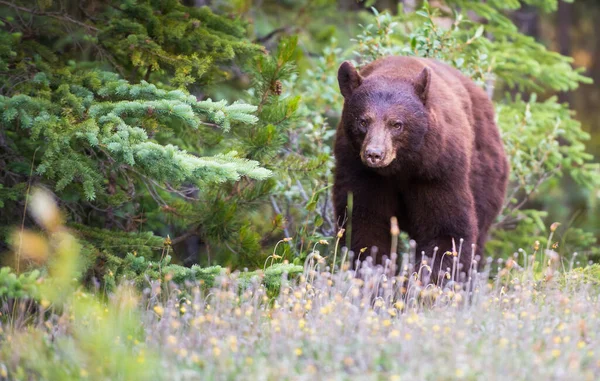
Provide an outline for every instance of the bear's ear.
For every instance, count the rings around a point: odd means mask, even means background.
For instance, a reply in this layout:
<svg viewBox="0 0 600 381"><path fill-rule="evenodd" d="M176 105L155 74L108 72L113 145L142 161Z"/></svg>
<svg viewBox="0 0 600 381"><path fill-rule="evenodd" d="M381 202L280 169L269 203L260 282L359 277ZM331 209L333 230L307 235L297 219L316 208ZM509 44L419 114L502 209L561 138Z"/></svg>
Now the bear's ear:
<svg viewBox="0 0 600 381"><path fill-rule="evenodd" d="M344 61L341 65L338 71L338 80L341 93L345 99L350 97L355 89L361 84L362 78L353 65L348 61Z"/></svg>
<svg viewBox="0 0 600 381"><path fill-rule="evenodd" d="M416 94L425 105L427 101L431 78L431 73L429 68L425 67L418 76L415 81L414 86Z"/></svg>

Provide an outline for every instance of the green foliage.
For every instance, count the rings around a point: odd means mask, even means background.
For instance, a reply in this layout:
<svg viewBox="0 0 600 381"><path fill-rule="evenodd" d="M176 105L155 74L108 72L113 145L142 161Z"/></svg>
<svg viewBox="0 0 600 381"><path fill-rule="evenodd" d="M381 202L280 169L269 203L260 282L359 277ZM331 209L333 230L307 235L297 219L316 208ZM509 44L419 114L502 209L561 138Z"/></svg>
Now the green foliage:
<svg viewBox="0 0 600 381"><path fill-rule="evenodd" d="M582 284L591 285L600 285L600 265L596 263L588 266L575 268L573 270L563 274L559 280L563 284L574 283L578 285Z"/></svg>
<svg viewBox="0 0 600 381"><path fill-rule="evenodd" d="M7 299L20 299L24 300L28 299L39 300L40 295L40 291L38 286L38 282L40 278L40 272L36 270L27 273L16 275L10 267L2 267L0 270L0 299L4 305Z"/></svg>
<svg viewBox="0 0 600 381"><path fill-rule="evenodd" d="M272 57L248 39L246 22L214 14L208 7L188 7L177 1L135 1L80 4L66 0L45 3L29 2L0 4L4 17L0 29L0 44L5 47L0 54L0 117L0 208L0 249L5 248L6 236L26 207L28 182L43 185L55 191L70 226L79 231L89 254L123 257L134 250L154 260L162 244L156 235L172 236L178 262L208 262L259 264L264 257L262 247L278 229L264 223L251 227L254 216L250 206L265 203L275 184L270 178L276 165L272 162L285 140L284 131L296 111L299 98L280 99L280 85L294 72L295 39L284 42ZM205 93L211 84L230 78L241 66L252 72L252 88L244 101L238 91L236 100L213 100ZM183 245L186 239L198 240L196 247L185 251Z"/></svg>
<svg viewBox="0 0 600 381"><path fill-rule="evenodd" d="M100 174L108 162L112 168L122 172L121 176L138 176L150 178L159 183L169 182L176 187L185 181L204 181L209 182L236 181L243 175L260 179L268 177L270 172L259 167L257 162L237 158L235 152L211 157L199 158L168 144L162 145L150 140L148 136L153 127L178 124L185 128L197 129L203 122L201 116L206 115L209 121L227 127L233 121L253 123L257 118L247 112L255 111L253 106L235 104L227 106L222 102L216 103L209 101L197 102L195 98L182 91L158 91L156 87L145 82L132 86L114 74L88 71L79 75L73 74L50 79L40 73L33 80L37 83L27 92L34 94L38 92L48 96L38 97L21 94L10 97L0 97L1 119L8 138L16 143L11 149L15 154L24 153L30 147L40 148L39 143L43 141L46 145L40 150L35 172L55 182L55 190L61 191L78 179L83 191L82 197L93 201L98 193L104 192L104 182Z"/></svg>
<svg viewBox="0 0 600 381"><path fill-rule="evenodd" d="M600 164L593 162L593 156L586 152L584 142L589 139L567 105L559 104L556 97L538 96L534 92L543 93L575 89L581 83L590 83L590 79L582 75L582 70L571 68L571 58L550 51L532 38L521 34L505 12L520 7L520 2L482 2L450 0L434 5L424 2L422 8L413 13L404 13L401 6L395 15L373 9L373 17L365 23L352 44L345 49L338 48L338 41L332 41L321 57L311 61L318 72L308 71L305 93L323 95L322 99L314 100L309 94L306 98L306 105L310 110L303 126L305 130L316 131L309 123L332 120L330 109L339 112L341 101L339 95L329 93L337 88L335 80L337 67L344 58L353 60L360 66L386 55L406 55L433 58L444 61L456 67L486 90L490 97L495 95L498 123L511 165L511 181L505 207L495 226L494 240L488 245L489 252L498 255L511 255L505 248L508 242L523 246L531 244L533 238L542 240L546 233L545 213L530 206L532 201L557 186L556 178L566 174L581 187L592 192L600 188ZM576 247L592 257L596 251L593 236L570 226L563 234L582 237L581 245L566 244L571 250ZM557 2L552 0L530 2L546 11L555 10ZM329 177L322 173L318 178L321 186L328 183ZM509 90L511 95L502 95Z"/></svg>
<svg viewBox="0 0 600 381"><path fill-rule="evenodd" d="M347 28L324 28L322 20L338 20L340 13L334 2L268 4L258 11L245 2L214 4L213 9L188 7L176 1L147 1L86 4L70 11L69 1L2 4L7 15L0 28L0 69L8 73L0 79L0 180L0 206L5 211L0 218L0 239L4 240L25 208L27 183L40 183L55 191L70 226L78 232L91 265L95 256L104 262L92 274L104 277L108 268L115 275L141 258L162 267L197 264L260 268L269 253L300 263L317 248L326 257L333 249L339 221L333 219L330 192L333 159L331 146L342 103L335 74L342 59L354 59L358 67L385 55L397 54L436 58L454 65L495 98L499 125L512 166L510 191L488 250L492 253L507 255L506 242L524 247L546 236L546 212L537 209L535 202L551 202L560 176L567 176L592 195L600 185L600 167L585 150L584 142L589 138L566 105L562 105L549 93L572 89L590 80L571 67L571 59L550 51L531 38L520 33L509 17L509 12L521 6L520 2L449 0L431 5L425 1L417 12L355 12L342 15L353 24ZM560 250L575 250L592 259L596 253L592 235L569 223L560 230ZM214 9L258 17L256 25L216 14ZM525 1L547 13L556 9L556 0ZM267 48L249 42L252 30ZM283 8L289 11L277 21L271 13ZM176 271L183 278L196 276L181 267ZM166 249L176 264L164 263ZM293 23L296 36L277 38L291 31ZM289 238L271 249L283 236Z"/></svg>

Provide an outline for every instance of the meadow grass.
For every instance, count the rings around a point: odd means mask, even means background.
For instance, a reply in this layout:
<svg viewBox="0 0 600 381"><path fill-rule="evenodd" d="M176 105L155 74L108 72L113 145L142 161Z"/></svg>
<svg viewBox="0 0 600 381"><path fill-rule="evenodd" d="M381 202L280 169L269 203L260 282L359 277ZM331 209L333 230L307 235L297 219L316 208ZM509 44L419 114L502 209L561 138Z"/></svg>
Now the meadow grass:
<svg viewBox="0 0 600 381"><path fill-rule="evenodd" d="M10 379L129 379L210 380L355 379L444 380L449 379L533 380L544 379L595 380L600 376L600 360L597 334L600 330L598 286L587 282L581 273L558 274L559 279L537 281L518 270L510 270L494 283L486 282L486 273L481 274L470 292L459 286L445 288L423 287L400 277L385 276L382 268L370 267L363 271L363 279L356 279L350 271L342 271L333 275L324 268L294 281L285 281L278 296L270 297L259 277L241 287L239 273L221 276L213 289L205 291L199 283L180 287L166 281L153 283L140 295L124 283L105 301L96 301L94 295L78 289L57 308L52 305L42 306L27 324L2 325L0 376Z"/></svg>
<svg viewBox="0 0 600 381"><path fill-rule="evenodd" d="M268 270L251 277L239 272L219 275L210 289L200 282L174 283L170 273L155 281L149 280L141 293L125 278L113 293L102 296L101 290L89 291L71 277L77 261L78 246L68 232L54 226L47 249L54 259L49 265L49 276L39 281L41 299L4 299L0 308L0 379L21 380L343 380L595 380L600 378L600 350L598 336L600 329L600 266L572 269L573 262L563 265L555 251L535 245L531 255L521 251L508 261L487 262L482 272L473 271L468 279L455 269L448 271L439 287L421 281L422 271L410 273L412 254L403 255L399 272L392 265L374 266L368 257L357 272L350 270L347 262L333 272L317 251L308 256L303 274L290 280L283 274L279 293L264 287ZM429 269L426 262L419 269Z"/></svg>

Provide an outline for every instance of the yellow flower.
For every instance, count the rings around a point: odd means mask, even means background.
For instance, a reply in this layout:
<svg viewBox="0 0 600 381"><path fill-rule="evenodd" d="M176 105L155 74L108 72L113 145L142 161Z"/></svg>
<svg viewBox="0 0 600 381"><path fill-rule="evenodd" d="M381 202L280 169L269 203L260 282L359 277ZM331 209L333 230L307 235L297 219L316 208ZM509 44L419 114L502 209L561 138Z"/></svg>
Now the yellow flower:
<svg viewBox="0 0 600 381"><path fill-rule="evenodd" d="M164 308L158 305L153 308L153 309L156 314L160 317L162 317L164 310Z"/></svg>

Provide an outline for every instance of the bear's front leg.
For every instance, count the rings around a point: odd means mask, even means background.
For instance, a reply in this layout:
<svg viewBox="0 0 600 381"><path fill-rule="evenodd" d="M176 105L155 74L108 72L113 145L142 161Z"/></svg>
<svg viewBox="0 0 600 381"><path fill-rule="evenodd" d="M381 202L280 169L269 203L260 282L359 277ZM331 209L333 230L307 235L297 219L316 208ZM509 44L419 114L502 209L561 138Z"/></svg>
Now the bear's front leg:
<svg viewBox="0 0 600 381"><path fill-rule="evenodd" d="M472 245L477 243L477 222L473 198L469 190L459 186L454 187L429 187L417 187L411 202L411 231L409 235L417 242L415 270L418 273L422 266L423 254L428 258L427 263L430 267L429 282L436 284L442 284L444 277L460 281L461 272L468 276L472 263ZM427 270L421 270L422 280L427 278Z"/></svg>
<svg viewBox="0 0 600 381"><path fill-rule="evenodd" d="M355 268L357 259L363 260L373 252L372 247L377 247L376 254L373 259L375 264L381 264L384 255L389 255L391 246L390 220L397 210L397 197L392 185L388 183L385 179L366 171L355 176L338 170L333 191L333 195L338 226L343 227L345 231L341 243L346 244L346 237L350 237L350 248L354 253L354 259L351 266ZM349 191L351 192L353 201L351 217L347 203ZM363 248L368 248L361 254L360 252Z"/></svg>

